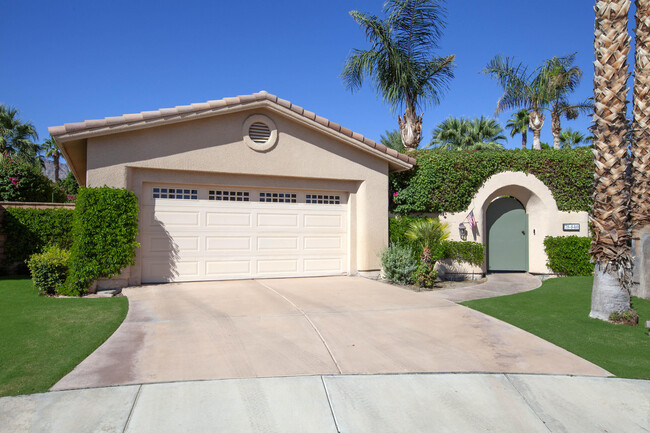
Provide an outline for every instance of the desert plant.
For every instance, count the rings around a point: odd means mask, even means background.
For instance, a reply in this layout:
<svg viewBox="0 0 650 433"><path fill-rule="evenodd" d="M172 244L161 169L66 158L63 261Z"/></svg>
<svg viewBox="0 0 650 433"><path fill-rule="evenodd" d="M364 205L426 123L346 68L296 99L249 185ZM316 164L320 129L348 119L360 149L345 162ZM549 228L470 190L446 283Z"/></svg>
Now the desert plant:
<svg viewBox="0 0 650 433"><path fill-rule="evenodd" d="M28 267L30 271L34 285L42 294L53 295L59 293L64 286L67 277L70 255L68 251L54 245L47 247L44 252L32 255L27 262Z"/></svg>
<svg viewBox="0 0 650 433"><path fill-rule="evenodd" d="M413 276L418 267L418 263L413 250L410 246L405 246L397 244L393 244L383 250L381 258L385 278L391 281L401 284L413 284Z"/></svg>

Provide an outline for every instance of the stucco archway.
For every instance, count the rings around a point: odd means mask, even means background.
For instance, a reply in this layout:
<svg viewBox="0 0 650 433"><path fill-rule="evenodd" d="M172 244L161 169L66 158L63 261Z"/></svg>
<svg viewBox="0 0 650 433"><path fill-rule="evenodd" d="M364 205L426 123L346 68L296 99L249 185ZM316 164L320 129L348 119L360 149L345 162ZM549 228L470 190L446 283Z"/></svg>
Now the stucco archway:
<svg viewBox="0 0 650 433"><path fill-rule="evenodd" d="M529 272L536 274L547 274L552 272L546 267L547 258L543 244L545 236L560 236L567 235L588 236L588 212L567 212L558 210L556 202L551 191L543 182L533 175L520 172L506 171L492 176L481 186L473 198L468 208L461 212L440 214L440 218L449 224L452 240L461 240L458 229L458 225L463 222L467 227L467 216L472 210L477 221L477 228L470 232L467 240L485 244L487 231L486 214L488 206L499 197L508 196L515 198L524 206L528 219L529 234L528 238ZM447 268L446 272L464 274L475 274L479 269L456 264ZM564 232L563 223L579 224L579 230L572 232ZM484 274L487 270L485 263L481 270Z"/></svg>

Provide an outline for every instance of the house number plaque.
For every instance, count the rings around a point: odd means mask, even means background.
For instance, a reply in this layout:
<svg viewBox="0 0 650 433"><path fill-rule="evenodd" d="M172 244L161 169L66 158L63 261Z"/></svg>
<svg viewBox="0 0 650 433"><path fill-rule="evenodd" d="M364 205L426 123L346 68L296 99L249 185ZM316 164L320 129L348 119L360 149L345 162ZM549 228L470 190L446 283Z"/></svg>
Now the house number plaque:
<svg viewBox="0 0 650 433"><path fill-rule="evenodd" d="M566 223L568 224L563 224L563 231L568 232L575 232L580 231L580 224L578 223Z"/></svg>

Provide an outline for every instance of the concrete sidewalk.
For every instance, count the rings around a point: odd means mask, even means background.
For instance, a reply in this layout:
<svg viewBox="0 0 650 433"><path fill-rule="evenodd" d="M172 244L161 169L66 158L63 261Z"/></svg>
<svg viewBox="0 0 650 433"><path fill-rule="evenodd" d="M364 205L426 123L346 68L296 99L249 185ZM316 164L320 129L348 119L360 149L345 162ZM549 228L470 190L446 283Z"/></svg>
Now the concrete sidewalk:
<svg viewBox="0 0 650 433"><path fill-rule="evenodd" d="M49 432L53 433L92 432L280 432L284 433L353 432L391 433L436 432L621 432L630 433L650 431L650 381L587 377L498 374L399 374L395 375L337 375L250 379L239 379L135 385L54 392L24 396L0 398L0 432Z"/></svg>
<svg viewBox="0 0 650 433"><path fill-rule="evenodd" d="M435 290L426 293L441 298L455 302L459 302L496 297L529 291L540 287L542 283L540 279L528 273L495 273L487 275L487 281L483 283L470 285L463 287L459 287Z"/></svg>

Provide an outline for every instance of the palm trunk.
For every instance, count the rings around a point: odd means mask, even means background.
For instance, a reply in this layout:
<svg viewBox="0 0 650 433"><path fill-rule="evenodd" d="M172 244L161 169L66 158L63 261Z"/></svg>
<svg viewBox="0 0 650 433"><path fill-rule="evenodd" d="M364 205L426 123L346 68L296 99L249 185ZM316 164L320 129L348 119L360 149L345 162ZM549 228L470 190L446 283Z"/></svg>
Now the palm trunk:
<svg viewBox="0 0 650 433"><path fill-rule="evenodd" d="M540 138L541 132L544 122L544 116L541 112L535 111L531 111L529 117L529 127L533 132L533 149L537 150L541 150L541 142Z"/></svg>
<svg viewBox="0 0 650 433"><path fill-rule="evenodd" d="M527 147L527 131L523 131L522 134L522 149L526 149Z"/></svg>
<svg viewBox="0 0 650 433"><path fill-rule="evenodd" d="M561 131L561 127L560 114L554 111L551 114L551 122L552 120L551 126L553 137L553 149L561 149L560 137Z"/></svg>
<svg viewBox="0 0 650 433"><path fill-rule="evenodd" d="M594 48L595 53L594 98L594 149L595 177L593 215L593 238L590 252L595 263L595 275L592 292L592 308L589 316L606 320L614 311L622 312L630 309L629 288L631 262L630 247L630 236L628 226L629 212L628 208L629 192L626 184L627 126L626 112L627 108L627 92L626 83L629 76L627 61L630 46L627 28L630 0L597 0L594 10L596 14Z"/></svg>
<svg viewBox="0 0 650 433"><path fill-rule="evenodd" d="M54 172L55 182L58 182L59 180L60 163L58 154L53 157L54 165Z"/></svg>
<svg viewBox="0 0 650 433"><path fill-rule="evenodd" d="M398 116L398 120L402 141L407 151L411 151L417 149L421 140L422 124L422 115L417 116L414 106L409 104L406 109L404 117Z"/></svg>
<svg viewBox="0 0 650 433"><path fill-rule="evenodd" d="M632 161L631 181L630 222L632 227L638 229L650 223L650 72L650 23L647 19L650 15L650 0L636 0L636 26L635 75L633 97L633 115L631 153Z"/></svg>

